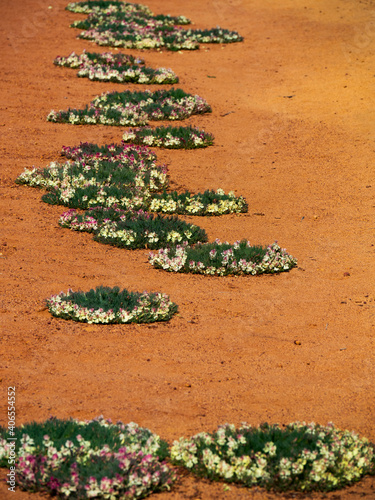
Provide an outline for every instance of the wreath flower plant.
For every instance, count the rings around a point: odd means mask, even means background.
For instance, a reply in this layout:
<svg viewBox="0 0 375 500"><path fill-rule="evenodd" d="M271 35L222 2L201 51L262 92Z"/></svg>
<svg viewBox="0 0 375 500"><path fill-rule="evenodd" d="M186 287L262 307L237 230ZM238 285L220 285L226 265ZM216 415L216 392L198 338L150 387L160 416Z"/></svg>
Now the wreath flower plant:
<svg viewBox="0 0 375 500"><path fill-rule="evenodd" d="M137 13L139 15L152 15L152 11L147 6L142 4L125 2L117 0L87 0L79 2L70 2L65 9L71 12L88 14L93 13L103 13L101 14L116 12L123 12L129 14Z"/></svg>
<svg viewBox="0 0 375 500"><path fill-rule="evenodd" d="M103 243L129 249L144 248L157 249L169 244L174 244L184 241L188 241L192 244L207 241L207 236L205 231L199 227L174 217L164 217L160 215L151 214L143 211L127 211L114 207L109 208L95 207L82 214L77 213L76 210L70 210L64 213L60 218L59 224L63 227L69 228L73 230L94 233L94 240Z"/></svg>
<svg viewBox="0 0 375 500"><path fill-rule="evenodd" d="M277 424L271 425L266 423L256 428L244 423L238 429L233 425L227 424L220 426L216 432L210 433L202 432L189 439L181 438L173 443L171 450L172 463L183 466L197 474L214 480L241 483L248 487L257 486L282 491L288 490L307 491L317 490L326 491L338 489L358 481L366 474L375 473L375 457L374 448L366 438L360 438L356 433L338 429L331 423L325 426L313 423L295 422L283 428Z"/></svg>
<svg viewBox="0 0 375 500"><path fill-rule="evenodd" d="M296 259L275 243L267 247L253 246L247 240L237 241L232 245L227 242L221 243L218 239L213 243L205 243L189 246L186 241L182 244L159 249L157 253L150 252L149 261L155 268L173 272L200 274L215 276L273 274L288 271L297 265Z"/></svg>
<svg viewBox="0 0 375 500"><path fill-rule="evenodd" d="M182 89L173 89L167 90L136 92L127 91L119 92L107 92L97 97L87 106L83 109L72 109L56 111L52 110L47 117L47 121L58 123L83 124L96 124L116 126L128 126L146 125L149 120L183 120L195 114L202 114L211 112L211 108L205 100L199 96L185 93Z"/></svg>
<svg viewBox="0 0 375 500"><path fill-rule="evenodd" d="M186 25L191 24L191 20L183 16L174 16L161 14L155 15L150 12L133 11L133 12L115 9L103 13L100 9L94 12L89 12L87 18L83 20L78 20L73 22L69 27L87 30L94 28L105 29L108 27L113 30L121 30L120 25L126 29L130 27L132 29L135 25L140 29L154 29L157 31L163 31L166 29L173 31L175 25Z"/></svg>
<svg viewBox="0 0 375 500"><path fill-rule="evenodd" d="M87 186L75 188L50 188L47 193L42 196L42 201L52 205L62 205L71 208L76 208L84 210L92 207L96 207L100 206L107 207L117 206L126 210L146 210L150 199L152 195L149 190L137 187L119 186L111 184L99 187L92 186Z"/></svg>
<svg viewBox="0 0 375 500"><path fill-rule="evenodd" d="M156 154L146 147L141 147L134 145L129 146L122 142L119 144L106 144L102 146L98 146L97 144L87 142L83 143L82 142L77 146L63 146L61 153L61 155L65 156L70 159L89 158L102 159L123 159L127 161L137 162L138 159L145 160L149 159L155 161L157 160Z"/></svg>
<svg viewBox="0 0 375 500"><path fill-rule="evenodd" d="M164 460L168 455L168 444L152 432L133 423L125 424L119 421L115 424L101 417L90 421L62 420L53 417L42 423L33 422L14 428L16 448L16 482L23 490L38 491L62 498L86 499L90 498L115 499L125 498L134 499L143 498L151 493L170 489L176 478L174 471ZM0 466L7 467L10 450L10 444L7 438L7 428L0 428Z"/></svg>
<svg viewBox="0 0 375 500"><path fill-rule="evenodd" d="M75 190L80 189L92 192L98 191L105 186L130 187L147 189L152 192L156 192L166 188L168 185L167 166L156 164L156 155L146 148L140 148L136 146L125 146L117 148L118 153L107 148L99 149L97 153L85 151L86 144L81 144L81 151L77 148L64 150L62 154L74 160L63 163L53 162L44 169L26 169L15 181L20 184L26 184L30 186L44 188L49 190L56 189L64 193L67 199Z"/></svg>
<svg viewBox="0 0 375 500"><path fill-rule="evenodd" d="M74 69L78 69L84 65L90 65L101 64L107 66L145 66L145 60L141 58L129 54L106 52L100 53L83 51L82 54L77 54L73 52L67 57L57 56L54 61L55 65Z"/></svg>
<svg viewBox="0 0 375 500"><path fill-rule="evenodd" d="M243 39L237 32L224 29L220 27L202 30L185 30L177 27L171 28L169 24L165 24L156 20L153 22L143 23L138 17L131 21L128 17L124 20L118 19L119 15L115 15L117 19L110 18L103 21L103 17L93 17L96 15L92 15L89 29L84 22L73 23L72 27L85 29L77 36L79 38L96 42L100 46L120 47L130 49L154 49L165 48L170 51L189 50L195 50L199 49L201 43L233 43L242 41Z"/></svg>
<svg viewBox="0 0 375 500"><path fill-rule="evenodd" d="M165 191L168 186L167 166L156 164L157 156L146 147L129 145L123 143L100 146L88 143L82 143L78 146L63 148L62 153L69 161L65 163L52 162L46 169L28 168L16 178L16 183L42 188L48 191L41 199L45 202L84 210L96 206L109 207L116 206L125 210L141 210L169 214L204 215L217 215L246 212L248 208L245 200L242 196L236 197L233 192L226 194L221 189L194 194L189 192L181 193Z"/></svg>
<svg viewBox="0 0 375 500"><path fill-rule="evenodd" d="M109 52L101 53L92 53L84 51L80 56L74 52L67 57L58 56L54 61L55 65L72 68L78 68L77 77L86 77L93 81L100 81L120 83L157 84L173 84L179 81L178 77L171 69L161 68L155 69L144 66L144 60L129 55L121 54L113 54Z"/></svg>
<svg viewBox="0 0 375 500"><path fill-rule="evenodd" d="M155 153L147 147L142 147L135 145L128 145L123 141L119 144L106 144L102 146L92 143L81 143L77 146L63 146L61 153L61 155L69 159L76 160L80 159L91 162L97 160L120 161L126 165L129 164L134 165L133 169L143 170L146 167L161 169L165 174L167 172L167 168L164 164L162 167L155 167L157 157Z"/></svg>
<svg viewBox="0 0 375 500"><path fill-rule="evenodd" d="M237 197L231 192L227 195L220 188L216 191L208 190L203 193L192 194L187 191L183 193L175 192L151 193L143 188L121 187L114 185L109 185L101 187L91 185L87 187L67 188L52 188L41 197L44 202L54 205L64 205L70 208L86 209L94 207L117 207L126 210L141 210L167 214L209 216L248 212L246 200L241 196Z"/></svg>
<svg viewBox="0 0 375 500"><path fill-rule="evenodd" d="M143 49L152 49L164 47L169 50L175 51L183 49L190 50L195 50L199 48L200 43L232 43L244 40L237 32L218 27L213 29L202 30L183 29L175 25L190 24L190 20L183 16L174 17L162 15L154 16L148 8L140 9L132 9L129 4L120 5L109 2L95 5L88 2L81 2L77 4L69 4L68 9L75 12L82 12L90 14L86 20L74 22L71 27L85 30L77 37L94 41L99 45Z"/></svg>
<svg viewBox="0 0 375 500"><path fill-rule="evenodd" d="M131 3L115 0L87 0L85 1L69 3L65 10L76 13L103 15L112 15L114 14L125 15L125 17L136 16L140 18L144 18L148 21L151 19L155 19L161 21L168 25L184 25L191 24L190 20L184 16L158 15L154 15L147 5L135 3Z"/></svg>
<svg viewBox="0 0 375 500"><path fill-rule="evenodd" d="M192 126L184 127L161 126L156 128L146 127L142 127L130 130L124 133L123 138L123 142L154 147L159 147L169 149L191 149L204 148L214 144L214 136L204 131Z"/></svg>
<svg viewBox="0 0 375 500"><path fill-rule="evenodd" d="M173 214L205 216L215 216L234 213L244 213L248 211L248 206L246 201L242 196L236 197L234 192L232 191L227 194L220 188L216 190L207 190L203 193L194 194L187 191L183 193L178 193L175 191L170 192L156 193L151 196L147 209L153 212L157 212Z"/></svg>
<svg viewBox="0 0 375 500"><path fill-rule="evenodd" d="M66 293L62 292L47 299L47 307L52 315L59 318L81 322L100 324L137 323L148 323L160 321L168 321L178 310L178 306L170 300L166 294L159 293L137 292L129 292L125 289L121 291L118 287L110 288L101 286L86 292L78 291L77 293L70 290Z"/></svg>
<svg viewBox="0 0 375 500"><path fill-rule="evenodd" d="M173 469L164 460L169 457L173 464L184 467L195 474L209 479L241 484L250 488L256 486L277 491L330 491L339 489L357 482L367 474L375 474L375 457L374 446L365 438L360 438L356 433L338 429L331 422L326 426L313 423L295 422L282 427L277 424L265 423L256 428L244 423L238 428L229 424L222 425L213 433L202 432L188 439L182 437L174 442L169 452L167 443L151 431L132 422L128 424L114 423L101 417L92 420L80 421L75 419L63 420L52 417L41 423L33 422L14 428L17 484L24 490L44 492L62 498L139 499L157 491L169 490L177 478ZM9 428L0 427L0 467L7 467L13 444L7 439Z"/></svg>
<svg viewBox="0 0 375 500"><path fill-rule="evenodd" d="M35 187L45 187L48 192L42 196L42 200L46 203L54 205L61 205L73 208L86 210L93 207L116 207L126 210L141 210L167 214L194 215L203 216L222 215L232 213L242 213L247 212L248 208L246 201L242 196L236 197L232 191L228 195L222 190L213 191L208 190L203 193L192 194L188 191L181 193L174 191L170 192L164 191L160 193L151 192L155 184L148 186L137 186L127 183L115 183L114 179L124 181L123 176L111 176L103 185L103 179L98 179L95 175L88 180L84 176L78 177L66 175L71 172L70 164L56 167L56 163L51 165L52 170L65 173L62 179L57 175L53 179L51 174L47 180L37 169L26 170L15 181L20 184L25 184Z"/></svg>

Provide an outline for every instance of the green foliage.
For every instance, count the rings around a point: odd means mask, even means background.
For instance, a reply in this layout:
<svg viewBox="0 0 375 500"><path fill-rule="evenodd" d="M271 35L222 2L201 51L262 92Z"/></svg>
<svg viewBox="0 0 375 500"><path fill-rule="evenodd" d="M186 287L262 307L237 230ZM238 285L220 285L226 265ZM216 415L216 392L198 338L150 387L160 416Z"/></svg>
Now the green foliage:
<svg viewBox="0 0 375 500"><path fill-rule="evenodd" d="M114 126L135 125L144 125L153 120L182 120L196 114L211 112L211 107L201 96L187 94L181 89L173 89L167 90L158 90L154 92L147 90L143 92L133 92L129 91L105 93L97 97L83 109L72 109L56 111L52 110L47 117L47 121L58 123L85 124L98 124Z"/></svg>
<svg viewBox="0 0 375 500"><path fill-rule="evenodd" d="M243 197L236 197L233 191L227 194L223 190L219 189L217 191L207 190L202 193L193 194L188 191L181 193L175 191L152 194L149 204L149 210L157 212L169 213L186 214L202 216L212 215L220 215L232 213L243 213L248 211L247 203Z"/></svg>
<svg viewBox="0 0 375 500"><path fill-rule="evenodd" d="M165 99L171 98L177 100L188 96L190 96L181 89L175 89L173 88L169 90L157 90L152 93L149 91L132 91L128 90L120 92L114 91L98 97L93 100L93 104L105 107L114 105L139 104L147 101L146 106L153 105Z"/></svg>
<svg viewBox="0 0 375 500"><path fill-rule="evenodd" d="M60 184L67 178L80 178L83 182L91 180L95 176L96 183L100 185L104 185L109 183L116 186L121 186L134 185L137 172L133 169L121 162L109 161L102 160L99 162L78 162L63 166L56 170L57 175L52 177ZM50 180L51 169L47 167L42 171L42 175L46 180ZM146 182L149 183L150 179L150 174L149 171ZM91 168L87 168L89 164Z"/></svg>
<svg viewBox="0 0 375 500"><path fill-rule="evenodd" d="M80 34L79 38L93 40L100 45L144 49L164 47L170 50L175 51L183 49L192 50L198 49L200 43L230 43L242 41L244 39L236 32L218 27L213 29L202 30L184 29L176 26L190 24L190 20L183 16L159 15L155 16L145 7L143 11L128 4L123 6L113 5L92 6L75 4L68 7L70 11L90 13L87 19L74 22L71 27L85 30Z"/></svg>
<svg viewBox="0 0 375 500"><path fill-rule="evenodd" d="M166 167L155 165L155 154L141 155L132 149L131 153L127 155L116 155L113 151L108 154L98 152L94 155L86 154L84 150L76 150L69 153L70 157L75 157L75 161L62 164L53 161L47 168L27 170L16 179L16 183L23 184L50 189L57 188L65 192L80 187L94 186L98 189L105 186L130 187L142 186L151 190L158 190L168 184L166 173ZM91 147L89 145L82 145L82 149Z"/></svg>
<svg viewBox="0 0 375 500"><path fill-rule="evenodd" d="M139 293L129 292L125 290L120 291L119 287L110 288L101 286L91 290L88 292L72 292L67 296L63 297L62 300L67 302L70 301L75 303L80 307L84 307L96 309L101 309L105 311L113 310L116 313L120 308L124 309L131 310L137 305L139 297Z"/></svg>
<svg viewBox="0 0 375 500"><path fill-rule="evenodd" d="M92 11L94 7L102 10L110 6L114 6L120 8L125 3L117 0L85 0L85 1L69 3L65 10L68 10L74 12L80 11L84 9L90 10Z"/></svg>
<svg viewBox="0 0 375 500"><path fill-rule="evenodd" d="M63 146L61 154L72 160L84 160L85 164L94 165L98 160L119 161L124 165L136 171L142 171L146 169L156 169L166 173L167 169L165 166L158 166L157 168L155 163L157 159L156 154L148 148L135 145L128 145L123 141L119 144L106 144L101 146L91 143L80 143L80 145L71 147Z"/></svg>
<svg viewBox="0 0 375 500"><path fill-rule="evenodd" d="M103 420L99 418L84 424L72 418L66 420L53 417L43 422L37 422L33 421L14 428L14 433L17 454L22 446L22 438L25 433L33 440L33 446L37 454L42 453L45 446L44 436L48 435L50 440L54 442L54 446L59 450L69 439L76 446L81 445L76 436L81 436L84 441L89 441L91 449L97 450L106 445L113 451L117 451L119 448L127 445L134 449L134 441L139 449L145 446L147 442L153 435L149 429L136 428L137 439L135 440L127 427L123 423L103 425ZM133 307L137 302L136 294L124 291L120 293L118 288L111 291L111 289L100 288L98 294L91 290L85 297L75 293L77 303L84 304L94 304L106 308L108 301L112 301L119 305L123 302L129 302ZM161 440L157 449L156 456L163 461L169 454L167 442ZM0 438L4 439L8 437L6 428L0 426ZM0 467L7 467L6 455L0 460Z"/></svg>
<svg viewBox="0 0 375 500"><path fill-rule="evenodd" d="M136 66L144 65L145 61L142 59L134 56L130 54L114 53L115 54L111 54L110 61L118 67L129 66L127 65ZM91 63L96 64L108 64L108 53L101 54L103 53L90 52L84 51L85 56Z"/></svg>
<svg viewBox="0 0 375 500"><path fill-rule="evenodd" d="M375 472L374 448L365 437L361 439L354 433L337 429L331 424L325 427L317 424L308 424L296 422L282 428L278 425L263 424L256 428L243 424L240 428L227 424L220 426L215 433L200 433L189 439L182 438L174 443L171 450L172 461L176 464L183 465L197 474L211 479L242 483L247 486L257 485L268 489L309 491L314 490L328 491L344 487L358 480L366 474Z"/></svg>
<svg viewBox="0 0 375 500"><path fill-rule="evenodd" d="M54 65L64 66L74 68L78 68L83 64L98 65L109 65L115 67L121 67L136 66L137 68L145 64L144 60L129 54L113 53L106 52L104 53L88 52L84 50L82 54L78 55L74 52L69 56L67 58L59 56L54 60Z"/></svg>
<svg viewBox="0 0 375 500"><path fill-rule="evenodd" d="M162 460L168 456L168 444L147 429L140 428L136 423L125 424L119 422L115 424L100 417L92 421L62 420L52 418L42 423L33 422L15 429L16 447L15 477L17 485L26 490L45 492L60 498L68 497L77 499L96 498L100 499L117 498L142 498L153 492L168 489L176 478L174 473ZM10 448L7 438L7 429L0 428L0 466L8 466L7 458Z"/></svg>
<svg viewBox="0 0 375 500"><path fill-rule="evenodd" d="M145 145L161 147L169 149L189 149L204 148L214 144L214 136L195 127L189 126L184 127L184 126L175 127L169 126L161 126L155 128L147 127L143 127L135 129L131 129L127 132L125 132L123 138L125 142L130 142L133 144Z"/></svg>
<svg viewBox="0 0 375 500"><path fill-rule="evenodd" d="M101 53L92 53L84 51L81 55L73 52L67 57L57 56L54 61L54 65L78 69L77 76L88 78L93 81L100 81L120 83L130 82L140 84L174 84L179 81L178 77L171 69L161 68L154 69L146 66L144 60L127 54L107 52Z"/></svg>
<svg viewBox="0 0 375 500"><path fill-rule="evenodd" d="M73 147L68 147L64 146L61 154L72 159L83 158L87 159L94 158L116 158L120 155L126 156L130 162L130 157L136 161L143 160L148 157L153 160L156 160L156 155L151 150L144 148L132 147L131 150L126 151L129 147L123 142L119 144L106 144L102 146L92 143L83 143L81 142L79 146Z"/></svg>
<svg viewBox="0 0 375 500"><path fill-rule="evenodd" d="M110 288L101 286L86 292L78 291L77 293L70 290L65 294L62 292L47 299L47 306L52 315L63 319L89 323L104 324L132 323L149 323L157 321L167 321L177 312L178 306L170 300L167 295L159 293L131 293L126 290L120 291L118 287Z"/></svg>
<svg viewBox="0 0 375 500"><path fill-rule="evenodd" d="M72 210L65 213L60 217L60 225L74 230L92 232L96 241L107 244L129 249L143 248L156 249L172 243L187 241L193 244L202 241L207 241L207 236L205 231L199 227L174 217L166 217L141 211L137 212L122 210L116 207L107 208L101 207L95 207L81 215Z"/></svg>
<svg viewBox="0 0 375 500"><path fill-rule="evenodd" d="M110 206L116 204L127 209L140 209L145 208L146 203L150 195L144 191L127 186L123 186L109 185L101 187L90 185L85 187L78 187L69 191L59 188L51 188L50 191L42 196L42 200L46 203L53 205L62 205L70 208L87 209L94 206Z"/></svg>
<svg viewBox="0 0 375 500"><path fill-rule="evenodd" d="M175 31L174 25L185 25L190 24L190 20L183 16L159 15L151 15L144 12L136 11L131 12L123 10L118 10L115 12L101 12L97 11L84 20L78 20L71 24L71 27L86 30L96 28L100 31L105 31L110 30L114 32L122 32L121 27L135 31L138 27L149 28L153 26L156 32L161 33L171 31Z"/></svg>
<svg viewBox="0 0 375 500"><path fill-rule="evenodd" d="M161 249L155 254L150 252L149 261L153 266L167 271L202 274L215 276L238 275L254 275L267 273L272 274L290 270L297 265L296 259L275 243L265 248L258 246L253 246L246 240L238 241L233 244L223 243L217 240L213 243L207 243L190 246L186 243Z"/></svg>
<svg viewBox="0 0 375 500"><path fill-rule="evenodd" d="M212 266L218 268L222 267L223 253L233 249L233 244L227 243L220 243L212 242L214 243L199 244L189 249L188 256L189 261L202 262L206 268ZM235 259L243 259L247 261L250 261L256 264L260 264L267 252L267 247L259 246L249 246L246 240L242 240L236 250L235 248ZM212 257L213 250L216 254Z"/></svg>
<svg viewBox="0 0 375 500"><path fill-rule="evenodd" d="M140 15L152 15L151 12L147 6L141 4L124 2L116 0L85 0L78 2L73 2L69 3L66 9L72 12L80 13L105 12L109 10L121 12L121 11L129 13L136 12Z"/></svg>
<svg viewBox="0 0 375 500"><path fill-rule="evenodd" d="M156 165L156 155L147 148L122 144L118 145L108 145L100 147L94 144L82 143L76 147L64 147L62 154L75 161L62 164L53 161L46 169L27 169L16 179L16 183L48 189L48 193L41 198L48 204L61 204L69 207L86 209L91 206L100 205L105 205L109 206L117 203L123 207L139 209L145 206L151 192L158 191L168 186L167 167L163 165Z"/></svg>
<svg viewBox="0 0 375 500"><path fill-rule="evenodd" d="M191 37L195 41L199 43L226 43L242 41L244 39L235 32L232 32L226 29L218 27L216 28L200 30L199 29L191 30L191 29L186 32L186 36L187 38Z"/></svg>
<svg viewBox="0 0 375 500"><path fill-rule="evenodd" d="M142 248L157 249L169 244L177 242L188 241L192 243L199 241L207 241L207 236L204 230L197 226L185 222L175 217L166 217L152 214L149 219L140 218L136 221L121 221L116 224L114 229L101 228L95 235L93 239L99 242L125 248ZM128 231L133 231L131 243L128 243L129 239L122 235Z"/></svg>
<svg viewBox="0 0 375 500"><path fill-rule="evenodd" d="M72 163L59 164L54 162L44 169L27 169L16 179L16 183L48 189L47 193L41 197L44 202L55 205L62 205L72 208L86 209L96 206L110 207L115 205L127 210L137 210L141 209L165 214L212 215L247 212L247 203L243 197L236 197L233 191L226 195L222 189L195 194L189 193L166 192L164 188L168 185L167 170L165 166L157 166L155 162L156 156L146 148L140 148L136 146L114 145L100 147L94 144L85 143L77 147L63 149L63 154L76 161ZM153 194L162 189L165 191L157 194Z"/></svg>
<svg viewBox="0 0 375 500"><path fill-rule="evenodd" d="M101 207L95 207L81 215L73 210L66 212L60 217L60 225L78 231L94 232L94 240L107 244L129 249L142 248L156 249L175 242L189 241L193 244L202 241L207 241L207 236L205 231L199 227L174 217L164 217L160 215L152 214L141 211L137 212L122 210L116 207L107 208Z"/></svg>

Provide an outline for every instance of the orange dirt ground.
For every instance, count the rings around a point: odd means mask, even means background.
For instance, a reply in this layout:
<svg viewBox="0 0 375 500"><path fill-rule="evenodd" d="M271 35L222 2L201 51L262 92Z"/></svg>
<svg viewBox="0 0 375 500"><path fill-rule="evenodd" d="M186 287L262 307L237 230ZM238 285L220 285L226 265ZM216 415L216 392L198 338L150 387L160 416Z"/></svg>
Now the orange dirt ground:
<svg viewBox="0 0 375 500"><path fill-rule="evenodd" d="M122 86L76 78L76 71L51 64L56 56L89 50L110 51L75 37L79 33L68 25L80 16L64 10L68 0L4 0L0 4L2 49L1 60L1 229L0 238L1 276L1 387L0 422L6 426L6 387L17 386L17 424L54 417L88 419L99 415L145 426L169 441L205 430L212 431L221 423L314 421L354 430L375 442L375 396L374 151L375 13L371 0L238 0L144 1L156 13L184 14L200 29L219 25L237 31L246 38L242 44L204 46L198 51L179 53L131 50L153 67L170 67L180 76L179 88L206 98L214 113L185 121L215 135L215 145L203 150L183 151L155 150L161 163L168 163L172 188L196 191L221 188L246 197L250 213L237 216L184 218L205 228L210 239L235 240L245 238L258 245L276 241L298 259L298 269L276 276L218 278L168 273L152 268L147 262L147 250L128 251L95 243L90 235L59 228L58 217L66 209L42 203L40 190L16 185L14 180L27 167L42 167L59 158L60 147L86 141L102 144L120 141L124 128L47 123L48 111L83 106L105 90L122 90ZM130 289L166 292L179 306L179 314L167 323L144 325L86 325L53 318L45 308L44 299L69 288L87 290L100 284ZM227 492L222 483L211 484L186 474L171 492L154 496L159 499L274 499L296 497L231 486ZM350 499L375 498L375 478L368 478L351 488L325 495L315 494L308 498ZM45 498L39 494L9 493L4 482L0 485L0 498L20 500ZM154 86L126 85L127 89L159 88Z"/></svg>

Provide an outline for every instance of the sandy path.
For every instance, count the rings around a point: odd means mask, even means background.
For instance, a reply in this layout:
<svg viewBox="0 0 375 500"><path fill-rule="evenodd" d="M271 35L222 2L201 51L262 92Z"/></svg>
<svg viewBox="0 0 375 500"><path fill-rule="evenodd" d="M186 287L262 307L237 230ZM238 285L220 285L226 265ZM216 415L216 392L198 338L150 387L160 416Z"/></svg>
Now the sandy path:
<svg viewBox="0 0 375 500"><path fill-rule="evenodd" d="M87 141L101 143L120 142L122 128L50 124L45 119L50 110L82 106L104 90L119 90L119 86L76 78L74 70L53 67L54 57L97 47L75 38L76 32L67 27L77 16L64 10L66 1L56 0L50 10L46 1L18 0L0 6L0 32L3 42L0 79L1 191L0 277L1 281L1 353L0 376L5 395L1 404L0 422L6 424L5 387L17 386L17 423L50 416L90 418L100 415L145 426L169 440L216 428L220 423L314 421L324 424L332 420L338 427L352 429L375 441L374 410L375 397L374 148L374 89L375 15L370 1L306 0L301 4L291 0L232 0L146 2L155 13L185 14L201 28L219 25L239 31L246 39L241 45L209 46L192 53L138 52L152 66L171 67L180 77L179 87L206 98L214 113L185 121L215 134L215 146L201 151L156 151L161 162L168 162L173 187L195 191L219 187L247 197L249 214L217 218L185 217L206 229L210 239L249 239L254 245L277 241L298 259L299 268L278 276L220 278L174 275L152 269L147 263L147 251L128 252L93 242L90 236L58 228L57 220L64 208L43 204L39 190L14 185L14 180L26 167L41 166L58 159L61 146ZM100 284L166 292L180 307L180 314L167 324L143 326L91 326L54 319L44 309L44 298L69 288L87 290ZM265 493L234 488L225 493L222 486L185 478L177 491L157 498L269 498ZM327 498L375 498L375 481L371 479ZM19 491L11 499L40 498ZM8 498L6 488L0 484L0 498Z"/></svg>

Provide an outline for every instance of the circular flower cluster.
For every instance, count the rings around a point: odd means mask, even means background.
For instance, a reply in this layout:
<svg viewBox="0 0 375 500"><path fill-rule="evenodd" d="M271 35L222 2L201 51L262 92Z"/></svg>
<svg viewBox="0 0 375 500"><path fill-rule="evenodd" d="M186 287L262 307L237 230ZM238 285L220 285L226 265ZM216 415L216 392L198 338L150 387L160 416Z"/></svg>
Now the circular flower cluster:
<svg viewBox="0 0 375 500"><path fill-rule="evenodd" d="M182 465L196 473L214 479L221 479L228 482L239 482L251 487L255 485L280 490L292 489L305 491L316 490L323 490L327 491L341 488L358 480L367 473L375 472L375 456L373 447L366 438L361 438L355 433L336 429L333 424L322 426L314 423L308 424L296 422L289 425L284 429L277 425L264 424L258 428L253 428L245 423L238 429L233 425L225 424L212 434L202 432L189 439L181 438L172 445L171 458L175 464Z"/></svg>
<svg viewBox="0 0 375 500"><path fill-rule="evenodd" d="M133 3L124 2L116 0L87 0L79 2L72 2L67 5L66 10L77 13L83 13L87 14L92 13L105 13L124 12L128 14L137 13L141 15L143 14L152 15L151 10L145 5Z"/></svg>
<svg viewBox="0 0 375 500"><path fill-rule="evenodd" d="M184 214L202 216L215 216L234 213L242 213L247 212L248 208L246 201L242 196L236 197L234 192L232 191L227 194L220 188L216 191L208 190L203 193L193 194L189 192L182 193L172 192L168 193L164 192L160 194L156 193L150 198L148 209L153 212Z"/></svg>
<svg viewBox="0 0 375 500"><path fill-rule="evenodd" d="M70 186L64 189L58 188L51 189L50 191L42 196L42 200L47 203L54 205L63 205L72 208L86 209L99 206L106 207L111 207L118 206L125 210L139 210L147 208L149 200L151 196L150 189L142 187L132 186L121 186L109 184L110 185L95 187L94 190L92 185L75 188Z"/></svg>
<svg viewBox="0 0 375 500"><path fill-rule="evenodd" d="M66 211L60 218L59 225L78 231L85 231L94 233L94 239L99 242L129 249L142 248L157 249L169 244L179 243L186 240L193 244L199 242L207 241L207 236L204 230L197 226L178 219L174 217L165 217L141 211L127 211L114 207L110 208L96 207L81 215L74 210Z"/></svg>
<svg viewBox="0 0 375 500"><path fill-rule="evenodd" d="M17 178L16 183L47 189L51 192L43 196L43 201L52 204L60 204L75 208L85 209L91 206L100 205L112 206L116 204L129 209L138 209L144 207L152 192L159 191L166 188L168 184L167 169L165 165L156 165L156 155L146 147L132 146L123 143L119 145L114 144L101 147L94 144L82 143L76 147L64 147L62 154L75 161L63 163L53 162L44 169L27 169Z"/></svg>
<svg viewBox="0 0 375 500"><path fill-rule="evenodd" d="M133 145L126 145L123 140L120 145L112 144L100 147L94 144L82 143L76 147L64 147L62 154L73 161L62 164L54 162L44 169L27 169L16 179L17 183L46 189L50 191L41 198L47 203L64 205L73 208L87 209L94 206L110 207L117 206L127 210L147 210L167 214L212 215L246 212L248 207L243 196L236 197L233 192L226 193L221 189L194 194L189 192L180 193L164 191L168 184L167 169L165 165L156 165L156 156L149 148Z"/></svg>
<svg viewBox="0 0 375 500"><path fill-rule="evenodd" d="M156 253L150 252L149 261L154 267L172 272L176 272L200 274L215 276L238 275L257 275L266 273L271 274L288 271L297 265L297 261L276 243L270 245L266 248L250 246L250 242L244 240L235 242L233 245L217 241L213 243L197 244L194 248L186 242L184 244L161 249Z"/></svg>
<svg viewBox="0 0 375 500"><path fill-rule="evenodd" d="M161 126L156 128L146 127L131 129L123 134L123 138L124 142L141 145L145 145L155 147L160 147L168 149L191 149L204 148L213 144L214 139L213 135L192 126L182 127Z"/></svg>
<svg viewBox="0 0 375 500"><path fill-rule="evenodd" d="M86 77L93 81L101 81L119 83L126 83L128 82L142 84L173 84L178 82L179 80L175 73L171 69L159 68L155 70L151 68L135 67L113 68L100 65L86 65L81 67L77 74L78 77Z"/></svg>
<svg viewBox="0 0 375 500"><path fill-rule="evenodd" d="M65 319L69 319L80 322L101 324L124 323L147 323L159 321L167 321L177 312L178 306L170 300L166 294L158 293L135 293L124 290L120 292L118 287L112 288L99 287L88 292L74 292L70 289L66 294L62 292L47 299L47 306L52 315L58 317Z"/></svg>
<svg viewBox="0 0 375 500"><path fill-rule="evenodd" d="M237 32L227 30L219 27L212 29L201 30L185 29L180 28L174 25L190 24L189 20L183 16L176 17L161 15L155 16L138 12L124 12L119 9L106 9L104 5L103 11L93 11L86 20L74 22L71 27L83 29L78 38L92 40L101 45L131 48L146 49L163 47L174 51L182 49L193 50L198 49L200 43L231 43L244 40Z"/></svg>
<svg viewBox="0 0 375 500"><path fill-rule="evenodd" d="M145 64L144 60L129 54L106 52L100 53L88 52L84 49L82 54L77 54L73 51L68 57L57 56L54 61L55 65L77 69L85 65L90 65L101 64L107 66L140 66Z"/></svg>
<svg viewBox="0 0 375 500"><path fill-rule="evenodd" d="M72 163L70 162L63 163L53 162L44 169L39 169L35 168L30 169L26 168L22 174L17 178L16 182L20 184L26 184L32 187L38 187L50 190L55 189L65 193L68 198L72 198L78 189L86 190L90 195L91 200L106 186L130 187L139 188L152 192L159 191L168 186L168 178L165 169L152 164L147 165L143 164L141 168L133 164L130 168L122 162L117 162L113 161L108 164L99 160L90 165L84 161L78 160Z"/></svg>
<svg viewBox="0 0 375 500"><path fill-rule="evenodd" d="M184 30L180 28L175 28L171 31L168 25L164 28L163 24L157 22L149 23L146 27L135 22L127 21L117 21L106 24L99 24L80 33L79 38L96 42L100 46L122 47L129 49L152 49L165 48L172 51L187 50L195 50L199 49L200 43L231 43L243 41L243 37L236 32L220 28L208 30ZM77 24L72 27L81 27Z"/></svg>
<svg viewBox="0 0 375 500"><path fill-rule="evenodd" d="M186 94L182 89L173 89L167 90L136 92L127 91L121 92L108 92L97 97L87 106L83 109L72 109L56 111L52 110L47 117L47 121L58 123L83 124L97 124L115 126L122 126L127 125L134 126L147 124L149 120L183 120L194 114L200 114L211 112L211 108L205 100L197 95Z"/></svg>
<svg viewBox="0 0 375 500"><path fill-rule="evenodd" d="M183 16L157 15L152 15L150 11L133 9L127 3L122 8L120 3L112 2L104 2L100 5L95 3L89 3L73 4L68 7L70 11L90 13L87 19L74 22L71 27L85 30L78 37L94 41L99 45L143 49L153 49L162 47L174 51L183 49L190 50L198 49L200 43L232 43L244 40L237 32L219 28L201 30L183 29L175 25L190 25L190 20Z"/></svg>
<svg viewBox="0 0 375 500"><path fill-rule="evenodd" d="M17 460L15 464L16 483L24 490L47 492L60 498L101 499L143 498L153 492L169 489L176 479L174 471L163 461L167 455L167 444L149 430L132 423L126 425L121 422L113 423L101 417L90 421L62 420L51 418L45 422L28 424L15 428ZM0 464L4 466L8 465L7 457L13 444L6 439L6 434L0 431Z"/></svg>
<svg viewBox="0 0 375 500"><path fill-rule="evenodd" d="M174 72L170 69L162 68L154 69L144 66L144 60L125 54L114 54L107 52L102 54L98 53L92 53L84 51L80 56L74 52L67 57L62 57L58 56L54 61L55 65L73 68L79 68L77 75L79 77L86 77L93 81L109 81L117 83L124 83L129 82L143 84L173 84L178 82L178 78Z"/></svg>

